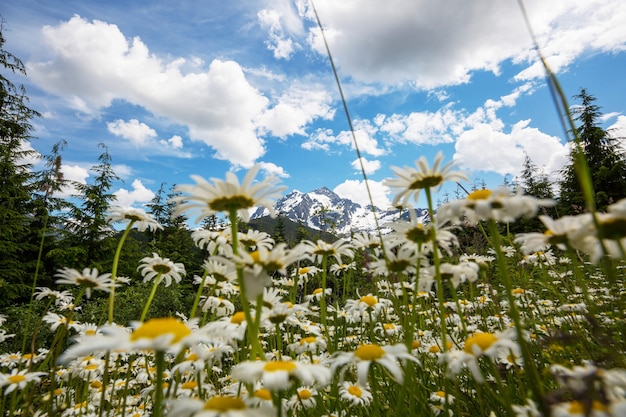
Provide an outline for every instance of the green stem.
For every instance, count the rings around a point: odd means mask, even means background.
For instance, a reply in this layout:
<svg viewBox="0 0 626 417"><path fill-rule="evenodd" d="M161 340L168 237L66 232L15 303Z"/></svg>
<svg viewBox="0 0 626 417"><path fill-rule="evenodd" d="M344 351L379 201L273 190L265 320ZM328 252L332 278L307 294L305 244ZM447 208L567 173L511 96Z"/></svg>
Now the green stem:
<svg viewBox="0 0 626 417"><path fill-rule="evenodd" d="M151 292L142 312L141 319L140 317L140 322L144 321L154 297L157 290L157 288L161 280L161 273L159 273L155 279L154 282Z"/></svg>
<svg viewBox="0 0 626 417"><path fill-rule="evenodd" d="M255 359L262 356L263 351L258 340L258 325L252 317L250 303L246 296L246 286L243 269L241 266L237 266L237 276L240 289L240 299L247 326L247 334L248 344L250 348L250 359ZM238 257L239 251L238 232L236 220L237 220L237 210L229 210L229 217L231 225L231 234L233 254ZM262 310L262 293L261 295L261 304L257 304L257 310Z"/></svg>
<svg viewBox="0 0 626 417"><path fill-rule="evenodd" d="M437 243L437 238L434 215L435 213L433 208L432 197L430 188L425 188L424 190L426 194L428 204L429 216L431 223L430 231L433 248L433 260L435 275L435 280L437 284L437 294L441 325L442 351L448 351L447 342L447 332L444 296L443 280L440 269L440 262L441 264Z"/></svg>
<svg viewBox="0 0 626 417"><path fill-rule="evenodd" d="M163 409L162 405L163 399L163 377L165 361L165 353L162 351L157 351L155 360L156 362L156 372L155 395L153 403L152 417L161 417L163 414Z"/></svg>
<svg viewBox="0 0 626 417"><path fill-rule="evenodd" d="M204 288L204 285L208 275L208 271L205 270L198 290L196 294L192 308L189 317L190 319L195 317L195 316L199 302L202 292Z"/></svg>
<svg viewBox="0 0 626 417"><path fill-rule="evenodd" d="M30 325L33 303L39 271L42 256L46 230L49 217L48 211L46 209L46 214L44 220L38 254L31 292L31 294L24 332L21 351L25 354L25 349Z"/></svg>
<svg viewBox="0 0 626 417"><path fill-rule="evenodd" d="M111 274L112 284L111 291L109 295L108 318L108 323L113 323L114 313L115 284L117 276L117 271L122 247L131 229L135 222L135 220L131 220L127 226L125 230L118 243L113 262Z"/></svg>
<svg viewBox="0 0 626 417"><path fill-rule="evenodd" d="M521 349L522 355L529 380L529 386L541 410L550 410L545 400L542 379L537 368L524 335L520 315L515 301L515 297L512 292L512 283L508 271L505 256L502 250L500 236L496 222L490 218L488 225L496 256L498 268L498 274L505 288L507 298L509 306L509 313L515 326L518 342Z"/></svg>
<svg viewBox="0 0 626 417"><path fill-rule="evenodd" d="M327 327L326 302L325 294L326 290L327 278L327 256L328 255L324 254L322 260L322 280L321 285L322 291L320 301L320 319L324 329L328 328Z"/></svg>

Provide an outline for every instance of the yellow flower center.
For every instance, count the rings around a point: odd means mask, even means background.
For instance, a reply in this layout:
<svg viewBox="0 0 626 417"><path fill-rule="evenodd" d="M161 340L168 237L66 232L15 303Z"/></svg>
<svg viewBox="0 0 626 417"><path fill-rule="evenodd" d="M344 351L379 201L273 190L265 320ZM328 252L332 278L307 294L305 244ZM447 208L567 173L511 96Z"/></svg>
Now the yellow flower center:
<svg viewBox="0 0 626 417"><path fill-rule="evenodd" d="M473 347L478 346L482 352L483 351L487 350L491 345L497 341L497 337L491 333L477 333L466 340L464 347L464 351L473 355L474 351Z"/></svg>
<svg viewBox="0 0 626 417"><path fill-rule="evenodd" d="M435 345L431 345L429 348L429 352L432 353L436 353L440 352L440 350L439 346Z"/></svg>
<svg viewBox="0 0 626 417"><path fill-rule="evenodd" d="M252 259L254 263L261 263L261 259L260 254L258 250L257 250L255 251L254 251L249 254Z"/></svg>
<svg viewBox="0 0 626 417"><path fill-rule="evenodd" d="M306 389L302 389L298 391L298 397L302 400L306 400L310 398L311 398L312 394L310 390Z"/></svg>
<svg viewBox="0 0 626 417"><path fill-rule="evenodd" d="M362 391L359 386L354 385L352 385L348 387L347 391L352 395L360 398L362 395Z"/></svg>
<svg viewBox="0 0 626 417"><path fill-rule="evenodd" d="M18 384L26 380L26 378L24 375L20 374L15 374L17 375L12 375L7 378L8 381L12 384Z"/></svg>
<svg viewBox="0 0 626 417"><path fill-rule="evenodd" d="M444 181L443 176L439 175L419 175L417 179L410 184L408 188L411 189L421 189L437 187L439 185Z"/></svg>
<svg viewBox="0 0 626 417"><path fill-rule="evenodd" d="M298 272L300 275L307 274L310 270L310 268L308 267L304 267L300 268Z"/></svg>
<svg viewBox="0 0 626 417"><path fill-rule="evenodd" d="M98 389L102 388L102 383L100 381L96 380L95 380L91 382L90 385L91 388Z"/></svg>
<svg viewBox="0 0 626 417"><path fill-rule="evenodd" d="M217 198L213 200L208 203L208 207L213 210L219 212L228 212L237 211L241 209L252 208L255 204L254 200L244 195L236 195L232 196Z"/></svg>
<svg viewBox="0 0 626 417"><path fill-rule="evenodd" d="M159 274L168 274L172 270L170 266L167 264L161 263L157 263L153 265L152 264L152 269Z"/></svg>
<svg viewBox="0 0 626 417"><path fill-rule="evenodd" d="M309 336L311 337L307 337L300 340L300 345L302 345L308 343L315 343L317 339L315 336Z"/></svg>
<svg viewBox="0 0 626 417"><path fill-rule="evenodd" d="M411 241L419 244L424 243L430 240L431 236L430 231L424 228L422 224L418 224L413 228L407 231L405 235L406 235L407 239Z"/></svg>
<svg viewBox="0 0 626 417"><path fill-rule="evenodd" d="M90 364L85 367L85 370L92 371L96 370L98 369L98 365L94 364Z"/></svg>
<svg viewBox="0 0 626 417"><path fill-rule="evenodd" d="M323 289L322 288L318 288L313 291L313 295L317 295L322 293L323 291Z"/></svg>
<svg viewBox="0 0 626 417"><path fill-rule="evenodd" d="M98 286L98 283L89 278L85 278L81 277L76 279L76 283L80 286L87 288L94 288Z"/></svg>
<svg viewBox="0 0 626 417"><path fill-rule="evenodd" d="M466 198L469 200L484 200L488 199L491 195L492 191L488 189L479 189L481 190L476 190L470 193Z"/></svg>
<svg viewBox="0 0 626 417"><path fill-rule="evenodd" d="M394 330L396 329L396 325L392 323L384 323L383 326L384 330Z"/></svg>
<svg viewBox="0 0 626 417"><path fill-rule="evenodd" d="M435 393L438 397L445 398L446 395L445 392L440 390Z"/></svg>
<svg viewBox="0 0 626 417"><path fill-rule="evenodd" d="M521 288L516 288L512 290L512 294L516 295L520 295L525 293L525 290Z"/></svg>
<svg viewBox="0 0 626 417"><path fill-rule="evenodd" d="M233 324L240 324L245 321L245 313L242 311L238 312L236 312L231 318L230 322Z"/></svg>
<svg viewBox="0 0 626 417"><path fill-rule="evenodd" d="M362 296L359 301L366 304L371 307L377 304L378 303L377 299L373 296L369 295L365 296Z"/></svg>
<svg viewBox="0 0 626 417"><path fill-rule="evenodd" d="M58 388L54 390L53 393L55 396L59 396L59 395L63 394L63 390L62 388Z"/></svg>
<svg viewBox="0 0 626 417"><path fill-rule="evenodd" d="M570 402L568 409L569 413L573 415L577 414L581 414L581 415L586 413L591 410L586 410L585 406L582 402L574 400L574 401ZM592 410L600 412L606 412L607 408L604 404L597 400L593 400L591 407Z"/></svg>
<svg viewBox="0 0 626 417"><path fill-rule="evenodd" d="M286 372L290 372L298 367L294 362L290 361L272 361L268 362L264 365L264 371L269 372L279 372L283 371Z"/></svg>
<svg viewBox="0 0 626 417"><path fill-rule="evenodd" d="M413 341L412 342L412 346L411 344L412 349L419 349L417 348L421 347L421 341L415 340Z"/></svg>
<svg viewBox="0 0 626 417"><path fill-rule="evenodd" d="M88 329L85 331L85 335L88 336L92 336L96 335L96 330L94 329Z"/></svg>
<svg viewBox="0 0 626 417"><path fill-rule="evenodd" d="M367 361L374 361L382 358L386 353L381 347L375 344L366 344L358 347L354 353L356 357L362 360Z"/></svg>
<svg viewBox="0 0 626 417"><path fill-rule="evenodd" d="M199 359L198 355L194 353L190 353L185 359L187 361L195 361Z"/></svg>
<svg viewBox="0 0 626 417"><path fill-rule="evenodd" d="M262 388L254 391L253 395L257 398L268 401L272 400L271 393L269 390Z"/></svg>
<svg viewBox="0 0 626 417"><path fill-rule="evenodd" d="M196 388L197 388L198 384L196 381L186 381L188 382L184 382L181 386L183 389L187 389L192 390Z"/></svg>
<svg viewBox="0 0 626 417"><path fill-rule="evenodd" d="M175 335L171 342L173 345L192 333L188 326L178 319L169 317L170 318L156 318L148 320L135 330L130 336L130 340L134 341L145 338L150 339L154 339L160 336L168 334Z"/></svg>
<svg viewBox="0 0 626 417"><path fill-rule="evenodd" d="M239 398L228 396L214 396L207 401L204 405L203 410L216 410L222 412L226 412L230 410L241 410L246 408L245 403Z"/></svg>

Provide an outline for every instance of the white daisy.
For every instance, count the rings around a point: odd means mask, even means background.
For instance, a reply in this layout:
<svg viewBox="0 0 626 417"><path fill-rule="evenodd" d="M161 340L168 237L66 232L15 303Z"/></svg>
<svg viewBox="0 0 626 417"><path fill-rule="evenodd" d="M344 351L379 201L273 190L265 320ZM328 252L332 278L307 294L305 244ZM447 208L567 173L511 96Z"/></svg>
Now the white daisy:
<svg viewBox="0 0 626 417"><path fill-rule="evenodd" d="M130 222L138 231L143 232L147 229L153 232L159 229L163 229L162 225L157 222L152 215L141 209L129 207L124 207L114 206L109 209L109 214L106 219L109 222Z"/></svg>
<svg viewBox="0 0 626 417"><path fill-rule="evenodd" d="M262 181L253 184L254 178L260 169L260 165L256 164L247 172L241 184L233 172L226 173L226 181L212 178L210 183L200 176L194 175L190 177L196 181L196 185L179 185L176 190L190 195L177 197L171 199L178 204L173 215L181 215L187 211L197 212L196 221L220 212L224 212L230 215L237 215L245 222L249 221L250 215L249 209L256 207L263 207L267 209L271 216L275 216L273 199L280 197L280 193L287 188L283 186L275 186L275 177L269 177Z"/></svg>

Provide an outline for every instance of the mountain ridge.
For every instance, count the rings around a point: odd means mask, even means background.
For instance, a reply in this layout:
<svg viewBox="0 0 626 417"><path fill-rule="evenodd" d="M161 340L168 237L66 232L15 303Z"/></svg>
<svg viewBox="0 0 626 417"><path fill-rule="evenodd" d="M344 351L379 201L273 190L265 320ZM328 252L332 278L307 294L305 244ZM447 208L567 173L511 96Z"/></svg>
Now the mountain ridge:
<svg viewBox="0 0 626 417"><path fill-rule="evenodd" d="M322 231L345 236L355 232L365 231L372 232L377 229L374 212L383 233L390 231L389 227L384 226L401 218L405 220L409 218L408 210L388 209L382 209L375 206L373 211L371 205L363 206L347 198L341 197L327 187L323 186L312 191L304 193L298 190L293 190L277 201L274 208L277 214L288 218L293 221L304 224L311 228ZM259 219L270 215L269 210L259 206L251 215L251 219ZM427 209L415 208L417 218L426 222L428 217Z"/></svg>

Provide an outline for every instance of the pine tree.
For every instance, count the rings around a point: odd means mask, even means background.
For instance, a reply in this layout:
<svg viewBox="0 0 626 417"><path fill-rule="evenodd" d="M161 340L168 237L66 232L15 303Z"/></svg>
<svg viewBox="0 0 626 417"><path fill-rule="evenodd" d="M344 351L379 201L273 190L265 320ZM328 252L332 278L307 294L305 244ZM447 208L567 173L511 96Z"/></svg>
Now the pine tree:
<svg viewBox="0 0 626 417"><path fill-rule="evenodd" d="M83 204L75 206L70 212L71 220L71 228L79 242L82 249L82 259L83 265L76 265L75 267L95 266L101 268L100 261L107 258L107 247L103 244L103 238L110 234L109 226L106 220L107 212L109 206L115 197L110 191L114 181L119 179L112 168L111 163L111 157L106 146L100 142L99 147L104 149L98 159L100 163L91 169L96 175L92 184L75 184L78 192L77 198L81 199Z"/></svg>
<svg viewBox="0 0 626 417"><path fill-rule="evenodd" d="M16 86L4 75L9 73L26 75L25 67L20 59L3 49L5 41L2 31L2 22L0 21L0 86L0 291L3 295L0 299L0 305L13 303L15 300L27 298L30 292L29 282L36 262L37 240L37 233L33 234L32 224L36 214L32 196L34 191L35 174L31 170L32 166L28 161L37 157L37 153L31 149L29 143L32 129L31 120L41 115L27 106L28 99L23 86Z"/></svg>
<svg viewBox="0 0 626 417"><path fill-rule="evenodd" d="M514 189L521 187L524 193L537 198L546 199L554 199L554 194L552 188L552 184L547 175L536 166L528 155L525 155L525 158L520 176L511 184L515 184ZM542 230L543 226L536 216L531 218L522 218L515 222L510 224L508 229L510 233L536 232ZM548 215L554 217L555 213L553 208L544 208L541 209L540 214Z"/></svg>
<svg viewBox="0 0 626 417"><path fill-rule="evenodd" d="M582 124L576 129L581 143L580 150L574 147L570 153L570 163L561 171L562 179L560 183L559 208L560 214L572 214L582 212L585 207L584 197L574 166L577 152L583 152L588 164L594 193L596 208L602 212L607 206L626 196L626 162L622 153L619 148L619 138L614 138L610 133L599 126L601 116L600 107L595 104L596 98L589 94L585 89L581 89L579 94L574 97L581 102L581 106L574 110L575 118Z"/></svg>

